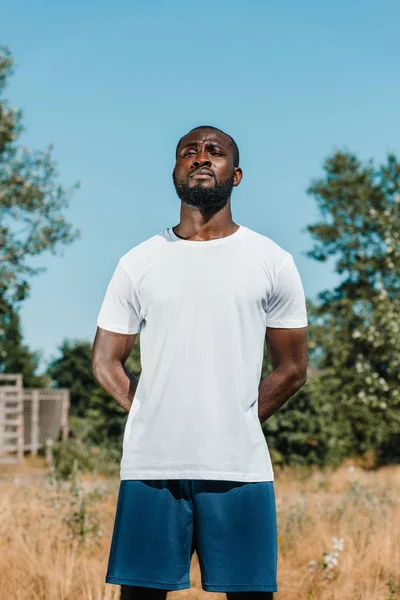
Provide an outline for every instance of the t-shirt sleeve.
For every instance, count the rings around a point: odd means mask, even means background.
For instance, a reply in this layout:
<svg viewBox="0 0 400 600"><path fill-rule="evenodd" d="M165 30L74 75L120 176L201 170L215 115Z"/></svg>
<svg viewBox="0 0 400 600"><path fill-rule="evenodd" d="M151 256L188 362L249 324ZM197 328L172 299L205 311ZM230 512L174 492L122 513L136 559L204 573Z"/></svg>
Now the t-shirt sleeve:
<svg viewBox="0 0 400 600"><path fill-rule="evenodd" d="M305 294L300 276L291 253L278 273L267 306L267 313L266 326L278 328L298 328L308 326Z"/></svg>
<svg viewBox="0 0 400 600"><path fill-rule="evenodd" d="M134 334L138 332L141 320L139 297L132 283L132 281L122 264L120 259L117 265L107 288L97 320L97 324L100 328L114 332L128 334Z"/></svg>

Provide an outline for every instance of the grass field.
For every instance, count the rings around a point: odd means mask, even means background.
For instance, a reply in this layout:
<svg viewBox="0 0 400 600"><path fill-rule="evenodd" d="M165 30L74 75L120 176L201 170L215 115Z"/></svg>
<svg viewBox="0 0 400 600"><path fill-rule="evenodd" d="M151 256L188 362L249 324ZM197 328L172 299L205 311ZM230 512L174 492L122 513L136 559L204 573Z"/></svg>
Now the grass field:
<svg viewBox="0 0 400 600"><path fill-rule="evenodd" d="M349 463L334 471L290 469L275 473L275 489L277 505L279 544L278 575L279 592L273 595L275 600L400 600L400 467L389 467L369 472ZM74 478L61 486L45 479L45 466L41 460L31 458L20 467L0 466L0 600L117 600L119 587L103 584L115 510L118 481L114 479ZM191 589L168 593L168 600L212 598L219 600L225 598L224 594L202 592L198 561L195 553L191 567Z"/></svg>

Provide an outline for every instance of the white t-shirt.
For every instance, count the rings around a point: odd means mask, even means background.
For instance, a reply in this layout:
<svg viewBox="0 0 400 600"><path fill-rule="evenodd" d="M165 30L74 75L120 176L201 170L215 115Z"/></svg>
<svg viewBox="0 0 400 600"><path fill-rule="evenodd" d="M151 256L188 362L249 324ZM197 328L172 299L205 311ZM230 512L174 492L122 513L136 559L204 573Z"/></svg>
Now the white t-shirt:
<svg viewBox="0 0 400 600"><path fill-rule="evenodd" d="M252 482L273 480L274 476L269 452L258 416L258 388L260 383L266 328L301 328L307 325L305 297L301 279L291 254L269 238L241 225L236 232L226 237L207 241L182 240L169 228L135 246L121 257L108 286L97 320L98 327L111 331L128 334L140 333L141 375L125 427L120 479L204 479Z"/></svg>

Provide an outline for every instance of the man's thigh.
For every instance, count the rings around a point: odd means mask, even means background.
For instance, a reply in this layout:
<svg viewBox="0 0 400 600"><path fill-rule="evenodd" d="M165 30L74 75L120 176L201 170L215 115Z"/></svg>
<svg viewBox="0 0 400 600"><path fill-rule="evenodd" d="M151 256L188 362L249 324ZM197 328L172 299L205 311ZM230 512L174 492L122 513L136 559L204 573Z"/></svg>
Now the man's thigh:
<svg viewBox="0 0 400 600"><path fill-rule="evenodd" d="M195 545L199 561L202 578L202 586L205 591L232 594L231 600L258 599L271 600L271 593L277 592L277 531L275 498L273 481L265 481L252 483L204 480L196 480L194 484L194 523Z"/></svg>
<svg viewBox="0 0 400 600"><path fill-rule="evenodd" d="M158 589L162 591L185 589L190 587L190 565L193 534L193 523L192 504L190 496L190 487L185 480L121 480L106 579L106 583L135 588ZM145 591L141 594L151 594Z"/></svg>

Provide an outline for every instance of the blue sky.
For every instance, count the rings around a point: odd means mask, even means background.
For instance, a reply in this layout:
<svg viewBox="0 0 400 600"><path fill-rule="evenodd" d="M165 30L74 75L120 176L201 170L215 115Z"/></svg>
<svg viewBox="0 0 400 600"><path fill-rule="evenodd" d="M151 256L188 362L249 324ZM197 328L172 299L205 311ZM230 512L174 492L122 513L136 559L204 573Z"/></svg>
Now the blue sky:
<svg viewBox="0 0 400 600"><path fill-rule="evenodd" d="M322 173L322 162L335 148L348 149L363 159L383 160L388 151L400 152L399 3L395 0L345 2L295 1L204 1L197 4L178 0L153 2L72 0L68 3L16 0L1 7L0 42L10 46L18 65L5 94L13 106L23 108L26 131L22 142L36 150L53 142L61 180L65 185L81 179L84 187L75 193L67 213L68 219L81 230L81 238L63 250L63 256L42 255L35 263L48 269L32 281L32 293L21 310L23 335L30 348L42 352L41 371L47 362L59 355L58 348L64 338L93 340L98 312L111 274L121 254L162 229L178 224L180 204L171 180L176 141L191 127L208 122L232 134L239 146L244 177L232 198L233 220L270 237L294 255L307 296L315 300L318 291L333 287L338 281L331 264L320 264L304 256L313 243L305 227L319 219L315 202L305 191L311 180Z"/></svg>

